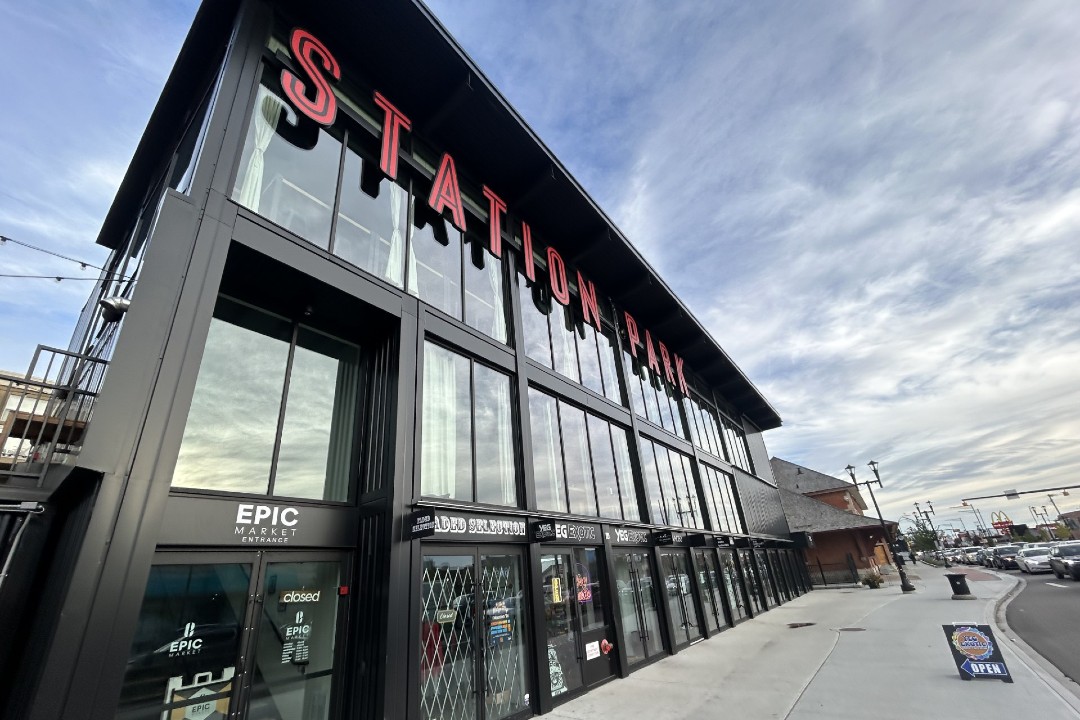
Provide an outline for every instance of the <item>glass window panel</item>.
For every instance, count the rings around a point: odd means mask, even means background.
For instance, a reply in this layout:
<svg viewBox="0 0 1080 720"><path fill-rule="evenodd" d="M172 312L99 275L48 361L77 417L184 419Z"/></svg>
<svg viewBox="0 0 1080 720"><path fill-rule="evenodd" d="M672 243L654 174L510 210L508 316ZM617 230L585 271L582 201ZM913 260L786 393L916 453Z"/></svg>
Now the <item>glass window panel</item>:
<svg viewBox="0 0 1080 720"><path fill-rule="evenodd" d="M558 413L555 399L533 388L529 388L530 419L533 456L535 489L538 509L566 512L567 508L565 492L564 473L559 435Z"/></svg>
<svg viewBox="0 0 1080 720"><path fill-rule="evenodd" d="M686 418L691 437L691 441L697 448L706 449L702 444L701 437L698 427L698 419L690 397L683 397L680 403Z"/></svg>
<svg viewBox="0 0 1080 720"><path fill-rule="evenodd" d="M663 427L663 423L656 392L655 384L656 380L651 371L646 366L642 366L642 384L648 420L658 426Z"/></svg>
<svg viewBox="0 0 1080 720"><path fill-rule="evenodd" d="M127 664L118 707L120 717L185 717L191 705L206 703L205 696L224 694L213 701L213 711L226 718L230 712L230 703L250 582L251 566L247 564L207 564L203 565L156 565L151 568ZM174 710L167 710L162 706L178 702Z"/></svg>
<svg viewBox="0 0 1080 720"><path fill-rule="evenodd" d="M578 604L583 632L601 629L607 624L607 613L606 600L600 581L600 573L597 550L593 548L576 548L574 552L575 568L575 581Z"/></svg>
<svg viewBox="0 0 1080 720"><path fill-rule="evenodd" d="M673 434L677 433L674 419L668 399L665 385L663 380L658 376L653 376L653 388L655 392L656 401L659 409L660 424L664 429Z"/></svg>
<svg viewBox="0 0 1080 720"><path fill-rule="evenodd" d="M511 390L510 377L502 373L479 364L474 364L475 402L474 407L476 456L476 502L517 506L516 465L512 437Z"/></svg>
<svg viewBox="0 0 1080 720"><path fill-rule="evenodd" d="M240 204L323 248L328 247L341 153L340 139L293 109L281 96L271 71L265 70L263 83L258 90L232 197Z"/></svg>
<svg viewBox="0 0 1080 720"><path fill-rule="evenodd" d="M542 285L535 283L529 286L523 277L518 277L519 299L521 310L525 350L528 357L548 367L553 367L548 324L548 316L552 311L552 302L549 294L545 292Z"/></svg>
<svg viewBox="0 0 1080 720"><path fill-rule="evenodd" d="M569 501L569 512L584 515L597 515L597 507L586 432L585 413L581 409L559 402L562 441Z"/></svg>
<svg viewBox="0 0 1080 720"><path fill-rule="evenodd" d="M629 393L633 409L636 415L643 418L647 417L647 413L646 406L642 389L642 384L640 374L642 372L639 365L632 358L628 353L624 353L624 357L626 362L627 376L629 387Z"/></svg>
<svg viewBox="0 0 1080 720"><path fill-rule="evenodd" d="M356 151L351 141L346 150L339 205L339 211L333 246L334 253L354 265L399 287L403 287L407 221L407 191L394 181L382 175L377 163Z"/></svg>
<svg viewBox="0 0 1080 720"><path fill-rule="evenodd" d="M647 500L649 504L648 513L649 519L653 524L670 525L661 487L661 480L658 471L658 460L656 452L658 450L651 441L641 438L642 468ZM662 456L665 461L667 456Z"/></svg>
<svg viewBox="0 0 1080 720"><path fill-rule="evenodd" d="M541 555L541 568L544 599L544 617L547 642L547 653L551 695L555 697L582 687L584 683L578 646L578 638L576 576L570 551Z"/></svg>
<svg viewBox="0 0 1080 720"><path fill-rule="evenodd" d="M352 458L352 440L356 433L356 418L359 378L359 350L356 346L301 326L298 332L289 382L281 440L273 490L274 495L341 501L347 500Z"/></svg>
<svg viewBox="0 0 1080 720"><path fill-rule="evenodd" d="M409 255L407 263L407 291L450 316L459 320L462 316L461 278L462 248L461 233L451 224L435 213L426 203L426 199L416 195L413 200L413 229L409 242Z"/></svg>
<svg viewBox="0 0 1080 720"><path fill-rule="evenodd" d="M615 337L612 331L606 329L598 336L599 357L604 387L604 395L613 402L623 405L624 401L617 368L618 349L615 342Z"/></svg>
<svg viewBox="0 0 1080 720"><path fill-rule="evenodd" d="M663 391L666 401L670 409L671 416L673 420L673 433L679 437L684 439L689 440L680 410L680 403L672 388L664 383Z"/></svg>
<svg viewBox="0 0 1080 720"><path fill-rule="evenodd" d="M578 326L578 330L575 334L577 343L578 355L580 360L582 384L599 395L604 395L603 378L598 355L596 332L594 327L589 323L581 322Z"/></svg>
<svg viewBox="0 0 1080 720"><path fill-rule="evenodd" d="M339 562L309 562L269 563L265 574L264 597L257 618L257 641L247 715L251 718L294 718L298 720L324 720L329 717L332 682L335 674L334 657L339 597L340 571ZM297 591L314 594L318 600L290 601Z"/></svg>
<svg viewBox="0 0 1080 720"><path fill-rule="evenodd" d="M611 518L622 518L619 494L618 480L608 423L594 415L588 415L588 431L599 516Z"/></svg>
<svg viewBox="0 0 1080 720"><path fill-rule="evenodd" d="M267 493L292 329L287 321L225 298L220 298L211 323L172 482L173 486L250 493Z"/></svg>
<svg viewBox="0 0 1080 720"><path fill-rule="evenodd" d="M507 343L507 324L502 261L491 254L486 248L486 242L473 235L466 244L468 251L465 266L465 320L466 324L500 342Z"/></svg>
<svg viewBox="0 0 1080 720"><path fill-rule="evenodd" d="M550 323L553 357L554 363L553 367L555 371L580 384L581 380L577 356L575 324L572 313L568 308L557 303L553 303L553 311L549 318Z"/></svg>
<svg viewBox="0 0 1080 720"><path fill-rule="evenodd" d="M424 362L421 467L421 493L426 496L469 501L473 500L469 360L437 345L425 343Z"/></svg>
<svg viewBox="0 0 1080 720"><path fill-rule="evenodd" d="M619 485L624 519L638 521L642 519L638 503L629 447L628 431L617 426L610 426L615 462Z"/></svg>
<svg viewBox="0 0 1080 720"><path fill-rule="evenodd" d="M703 520L699 500L696 483L693 476L691 461L688 457L679 453L674 453L672 457L676 457L680 460L682 474L684 478L687 503L691 513L690 517L693 527L700 529L704 529Z"/></svg>
<svg viewBox="0 0 1080 720"><path fill-rule="evenodd" d="M529 632L528 594L525 589L520 555L481 555L482 588L481 593L484 621L482 626L485 676L485 720L499 720L529 707L529 683L527 675L531 647L528 641Z"/></svg>
<svg viewBox="0 0 1080 720"><path fill-rule="evenodd" d="M685 526L688 520L689 510L686 506L683 494L676 487L672 471L672 454L665 446L655 445L656 451L656 463L663 494L668 524L678 526Z"/></svg>

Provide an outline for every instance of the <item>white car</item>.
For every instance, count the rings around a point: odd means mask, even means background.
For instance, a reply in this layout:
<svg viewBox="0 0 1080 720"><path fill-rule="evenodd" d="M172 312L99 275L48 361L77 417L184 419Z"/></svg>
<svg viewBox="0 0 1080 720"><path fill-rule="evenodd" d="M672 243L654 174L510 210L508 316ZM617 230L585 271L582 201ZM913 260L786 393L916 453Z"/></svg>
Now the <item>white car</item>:
<svg viewBox="0 0 1080 720"><path fill-rule="evenodd" d="M1050 572L1049 558L1050 548L1040 547L1029 547L1018 552L1016 558L1018 566L1022 573L1035 573Z"/></svg>

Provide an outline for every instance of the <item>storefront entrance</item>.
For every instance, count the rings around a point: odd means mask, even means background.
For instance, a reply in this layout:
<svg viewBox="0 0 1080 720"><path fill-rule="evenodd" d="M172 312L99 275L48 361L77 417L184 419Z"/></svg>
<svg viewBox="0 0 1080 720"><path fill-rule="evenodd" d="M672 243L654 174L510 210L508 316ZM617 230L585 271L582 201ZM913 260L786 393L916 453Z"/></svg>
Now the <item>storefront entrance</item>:
<svg viewBox="0 0 1080 720"><path fill-rule="evenodd" d="M735 557L735 551L731 549L718 549L718 555L732 623L736 624L750 617L745 584L742 580Z"/></svg>
<svg viewBox="0 0 1080 720"><path fill-rule="evenodd" d="M752 551L748 549L738 549L738 559L749 598L753 615L758 615L766 610L765 602L759 573L754 561Z"/></svg>
<svg viewBox="0 0 1080 720"><path fill-rule="evenodd" d="M349 593L345 553L328 552L159 553L151 569L128 662L117 718L235 718L239 720L324 720L336 714L338 667L344 644L338 640L338 627L343 627Z"/></svg>
<svg viewBox="0 0 1080 720"><path fill-rule="evenodd" d="M616 581L623 632L623 642L629 664L634 665L662 654L664 647L654 572L647 552L616 549L614 561Z"/></svg>
<svg viewBox="0 0 1080 720"><path fill-rule="evenodd" d="M693 550L694 560L699 590L701 596L705 621L711 633L715 633L722 629L730 626L726 610L722 576L717 559L716 551L709 548L700 548Z"/></svg>
<svg viewBox="0 0 1080 720"><path fill-rule="evenodd" d="M693 585L693 569L690 564L690 558L688 550L667 550L660 553L661 573L665 581L667 602L674 632L672 643L674 648L682 647L702 638L703 634L701 619L695 599Z"/></svg>
<svg viewBox="0 0 1080 720"><path fill-rule="evenodd" d="M421 716L426 720L499 720L521 713L531 714L528 679L528 631L529 619L523 555L519 549L486 546L446 549L425 547L421 572L420 704Z"/></svg>
<svg viewBox="0 0 1080 720"><path fill-rule="evenodd" d="M611 641L614 637L611 612L600 570L600 549L593 547L578 547L566 550L547 548L541 556L541 573L544 597L544 621L547 631L547 649L551 697L557 701L570 696L577 690L593 685L614 675L616 658Z"/></svg>

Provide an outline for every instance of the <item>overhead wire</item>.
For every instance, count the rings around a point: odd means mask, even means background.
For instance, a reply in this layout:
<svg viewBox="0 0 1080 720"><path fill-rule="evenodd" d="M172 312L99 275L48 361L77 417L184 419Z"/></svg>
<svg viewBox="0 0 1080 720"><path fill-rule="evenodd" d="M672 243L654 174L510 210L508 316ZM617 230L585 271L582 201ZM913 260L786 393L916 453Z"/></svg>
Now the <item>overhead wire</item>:
<svg viewBox="0 0 1080 720"><path fill-rule="evenodd" d="M121 280L131 279L131 277L122 273L105 270L105 268L86 261L81 260L4 235L0 235L0 246L8 242L61 259L78 264L82 269L93 268L104 272L110 276L116 276ZM97 280L97 277L76 277L49 275L17 274L0 274L0 277L13 278L48 279L53 279L59 282L63 280Z"/></svg>

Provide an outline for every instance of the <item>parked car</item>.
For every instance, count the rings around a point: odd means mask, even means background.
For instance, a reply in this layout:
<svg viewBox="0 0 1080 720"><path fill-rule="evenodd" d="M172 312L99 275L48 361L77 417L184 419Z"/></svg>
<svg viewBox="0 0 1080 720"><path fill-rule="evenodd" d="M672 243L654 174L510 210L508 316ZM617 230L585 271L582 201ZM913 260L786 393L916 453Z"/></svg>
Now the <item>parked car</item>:
<svg viewBox="0 0 1080 720"><path fill-rule="evenodd" d="M994 548L992 558L993 567L1000 569L1004 569L1017 568L1016 556L1019 549L1016 545L999 546Z"/></svg>
<svg viewBox="0 0 1080 720"><path fill-rule="evenodd" d="M1051 549L1049 560L1050 568L1057 578L1063 579L1067 574L1075 580L1080 580L1080 543L1063 544Z"/></svg>
<svg viewBox="0 0 1080 720"><path fill-rule="evenodd" d="M975 557L981 548L978 546L970 546L962 548L962 563L970 565L975 564Z"/></svg>
<svg viewBox="0 0 1080 720"><path fill-rule="evenodd" d="M1017 554L1016 561L1022 573L1033 573L1050 572L1049 558L1050 548L1034 547L1030 547L1020 550Z"/></svg>

